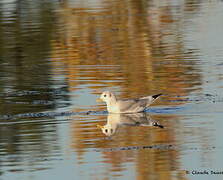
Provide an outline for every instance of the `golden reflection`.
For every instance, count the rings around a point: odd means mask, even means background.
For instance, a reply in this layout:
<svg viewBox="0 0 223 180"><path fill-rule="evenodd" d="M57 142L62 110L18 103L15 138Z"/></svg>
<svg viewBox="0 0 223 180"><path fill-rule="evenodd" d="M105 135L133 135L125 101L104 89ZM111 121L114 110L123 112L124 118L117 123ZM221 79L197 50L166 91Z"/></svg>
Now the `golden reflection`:
<svg viewBox="0 0 223 180"><path fill-rule="evenodd" d="M108 3L104 11L90 11L87 9L82 11L71 8L67 5L62 6L58 14L58 27L59 31L56 39L51 41L52 47L52 56L55 75L65 70L70 91L74 91L80 84L89 84L89 88L98 89L105 87L120 86L121 96L126 97L140 96L154 93L158 91L169 95L171 100L176 94L180 97L185 96L190 92L196 90L192 87L197 86L201 83L201 78L196 68L196 64L191 61L185 61L183 58L184 50L182 42L178 39L171 39L175 36L162 32L162 26L158 26L154 21L150 21L146 18L153 18L154 14L151 14L141 7L136 2L132 3L118 2ZM165 20L165 25L170 25L178 22ZM122 7L129 7L132 14L126 15L127 9ZM153 50L160 50L159 54L155 56ZM154 38L158 32L161 38L158 39ZM173 29L177 36L179 33L177 29ZM160 46L155 44L168 44L165 46ZM191 52L189 56L188 58L194 58ZM171 13L168 7L165 12ZM174 104L180 104L183 102L177 102ZM166 16L165 19L173 17ZM170 45L169 49L166 47ZM149 30L154 29L154 31Z"/></svg>
<svg viewBox="0 0 223 180"><path fill-rule="evenodd" d="M150 6L151 0L148 4L141 1L105 1L103 9L98 10L89 8L74 8L65 3L60 8L58 12L58 33L55 39L51 40L52 52L51 57L54 68L53 73L58 74L65 71L66 80L69 85L69 91L75 91L82 85L86 85L94 93L103 88L109 89L115 87L119 88L121 98L132 98L160 92L167 95L161 103L164 105L174 105L183 104L183 101L173 102L169 100L183 100L189 93L198 89L201 84L201 77L199 73L199 68L193 60L188 61L187 59L196 59L193 55L193 50L188 51L185 49L179 29L179 22L174 19L171 8L167 5L163 5L163 8L153 8L156 6ZM149 131L145 128L140 127L130 128L127 126L121 126L122 130L115 141L95 140L91 137L102 138L95 126L99 123L90 123L82 116L79 121L72 121L72 132L73 142L72 146L78 154L79 159L83 156L85 150L90 147L103 148L108 147L134 145L141 145L149 143L166 142L176 143L174 132L169 129ZM178 159L178 152L174 151L156 152L149 153L148 151L143 150L135 152L103 152L104 159L113 166L115 170L121 171L120 165L128 160L129 157L134 157L138 174L136 179L146 179L151 178L152 170L158 173L165 172L160 175L159 179L172 179L171 174L172 168L177 169L177 164L173 159ZM112 124L113 131L112 134L119 128L119 122ZM158 163L161 155L163 159L164 164L161 168ZM178 124L178 117L173 115L172 119ZM104 120L104 116L98 116L97 120ZM118 117L114 122L123 119L129 119ZM99 105L98 110L102 108ZM182 179L181 175L178 179Z"/></svg>
<svg viewBox="0 0 223 180"><path fill-rule="evenodd" d="M45 96L46 87L56 88L52 78L64 79L63 86L68 85L68 91L72 92L82 88L81 84L87 86L92 94L103 88L117 88L121 97L132 98L160 92L166 94L163 101L157 103L164 105L177 105L185 103L183 99L192 92L198 90L202 80L198 62L195 55L196 49L186 49L182 33L184 18L174 14L177 8L181 11L190 11L188 20L199 8L199 0L186 0L182 7L171 5L171 1L167 2L138 0L125 1L111 0L99 0L101 4L100 8L84 7L72 7L67 0L60 0L59 7L55 9L53 3L44 4L44 1L17 1L9 6L15 6L15 11L10 12L7 8L3 9L2 4L8 4L0 2L0 40L1 44L0 53L2 57L2 76L0 92L3 94L0 100L2 106L1 110L2 114L12 114L48 111L60 106L56 101L61 98L49 88L50 93ZM140 115L106 115L77 116L70 124L72 140L71 146L77 153L78 161L84 159L85 152L91 148L103 149L107 148L164 144L175 144L177 135L174 127L180 127L180 115L158 115L151 117ZM173 173L175 179L185 179L184 175L180 169L178 150L155 150L141 149L136 151L101 152L103 163L108 164L111 168L105 170L108 175L112 172L123 172L126 162L134 163L137 179L173 179ZM44 154L50 157L51 151L59 149L52 143L48 143L49 138L56 142L56 125L45 126L45 121L38 123L29 123L26 127L21 122L14 125L0 127L2 145L10 145L5 148L10 154L23 154L27 157L27 149L35 148L28 153L38 155ZM40 100L55 101L52 106L33 106L30 96L20 96L12 98L16 104L9 104L11 97L4 97L4 92L11 90L28 90L32 91L37 89L38 94L34 98ZM165 129L142 127L146 125L150 126L153 121L165 124ZM106 140L100 130L95 127L102 122L107 122L104 126L98 125L106 135L117 135ZM105 107L99 106L94 109L99 110ZM19 163L23 156L17 158ZM37 142L33 146L30 142ZM81 0L75 0L81 4ZM46 148L49 152L43 152ZM183 16L188 15L183 12ZM174 102L169 100L179 100ZM25 145L25 149L20 147ZM207 143L206 138L203 142ZM35 122L36 118L31 121Z"/></svg>
<svg viewBox="0 0 223 180"><path fill-rule="evenodd" d="M136 167L137 179L146 179L155 174L160 174L160 179L171 179L173 174L179 173L179 152L174 149L161 150L153 149L126 150L102 151L107 148L117 148L134 146L138 147L169 144L174 145L175 143L175 130L173 124L177 124L178 120L178 117L174 115L152 115L140 113L138 114L110 114L106 116L104 115L97 115L74 117L75 118L72 122L71 127L73 140L72 145L78 156L79 163L81 163L87 149L92 148L101 149L102 162L110 166L104 170L104 174L110 174L116 172L122 172L125 163L129 162L134 163ZM110 127L114 129L109 139L105 138L101 130L97 128L98 124L101 128L103 123L99 122L105 122L105 127ZM154 122L158 122L164 126L163 129L156 127L150 127ZM181 174L177 179L183 179L184 175ZM108 136L109 131L105 132Z"/></svg>
<svg viewBox="0 0 223 180"><path fill-rule="evenodd" d="M108 136L114 135L117 130L119 126L123 125L128 126L156 126L162 128L164 127L161 125L156 121L152 120L149 114L143 113L122 114L117 114L112 113L114 114L108 114L107 118L107 122L104 126L98 125L96 126L102 130L102 133Z"/></svg>

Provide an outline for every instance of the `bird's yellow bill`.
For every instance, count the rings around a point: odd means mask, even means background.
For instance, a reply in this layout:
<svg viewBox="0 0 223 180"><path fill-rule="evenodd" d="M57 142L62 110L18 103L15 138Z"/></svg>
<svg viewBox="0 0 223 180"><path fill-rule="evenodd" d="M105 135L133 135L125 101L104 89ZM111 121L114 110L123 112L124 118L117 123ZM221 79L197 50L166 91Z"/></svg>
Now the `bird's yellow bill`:
<svg viewBox="0 0 223 180"><path fill-rule="evenodd" d="M104 127L102 126L98 124L97 123L97 128L103 129L102 128Z"/></svg>
<svg viewBox="0 0 223 180"><path fill-rule="evenodd" d="M97 101L96 102L100 103L98 102L104 102L99 98L95 100Z"/></svg>

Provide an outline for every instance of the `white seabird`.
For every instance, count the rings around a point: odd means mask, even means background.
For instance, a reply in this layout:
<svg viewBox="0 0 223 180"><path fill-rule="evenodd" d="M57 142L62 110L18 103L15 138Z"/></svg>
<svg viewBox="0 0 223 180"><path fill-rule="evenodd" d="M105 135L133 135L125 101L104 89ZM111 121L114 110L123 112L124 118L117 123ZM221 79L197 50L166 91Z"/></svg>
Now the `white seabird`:
<svg viewBox="0 0 223 180"><path fill-rule="evenodd" d="M111 92L107 91L104 91L101 95L99 99L101 101L105 102L107 106L107 109L109 113L135 113L142 112L151 104L160 96L163 94L158 94L150 96L142 97L143 98L133 99L121 100L117 99L115 95Z"/></svg>

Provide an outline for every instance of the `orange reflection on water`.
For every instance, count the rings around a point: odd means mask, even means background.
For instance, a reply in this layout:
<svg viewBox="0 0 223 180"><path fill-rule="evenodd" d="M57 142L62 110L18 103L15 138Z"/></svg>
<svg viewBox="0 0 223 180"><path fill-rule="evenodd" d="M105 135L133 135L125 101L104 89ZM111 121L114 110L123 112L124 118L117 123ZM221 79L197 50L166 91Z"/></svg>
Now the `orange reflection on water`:
<svg viewBox="0 0 223 180"><path fill-rule="evenodd" d="M175 28L178 22L174 19L169 6L159 9L153 9L154 14L150 11L149 6L145 7L140 4L141 1L127 1L129 2L115 1L109 2L105 1L106 7L102 10L73 8L66 4L62 5L58 15L58 26L60 29L56 39L51 41L52 51L52 59L57 59L53 62L55 74L61 71L66 72L66 79L69 86L69 91L76 91L80 85L88 85L92 94L98 94L101 89L118 87L121 98L130 98L163 92L162 93L166 95L156 104L169 105L178 105L183 103L181 101L173 102L168 100L182 99L191 92L197 90L197 86L201 85L201 79L198 68L193 61L185 61L182 55L185 54L184 45L179 40L180 36L177 28ZM72 146L80 159L88 148L92 147L97 148L101 148L150 145L158 143L175 143L175 136L174 131L170 128L159 130L150 129L140 127L132 128L123 127L120 134L114 139L110 141L102 138L103 136L96 128L97 123L83 117L77 121L73 121L71 126L73 141ZM172 171L179 171L177 161L179 153L175 150L164 151L150 150L139 150L134 152L129 151L115 152L102 152L102 162L112 165L111 171L122 171L121 164L128 162L133 162L137 173L137 179L152 179L154 173L159 174L158 179L172 179ZM164 117L166 122L169 118L176 123L179 117L175 116ZM94 116L93 120L106 121L106 117L102 116ZM194 60L193 52L190 52L186 57ZM165 31L165 27L171 27L172 32ZM175 178L179 179L185 178L182 174ZM151 20L155 17L159 17L155 21ZM96 109L101 111L101 106ZM167 122L166 127L171 126Z"/></svg>

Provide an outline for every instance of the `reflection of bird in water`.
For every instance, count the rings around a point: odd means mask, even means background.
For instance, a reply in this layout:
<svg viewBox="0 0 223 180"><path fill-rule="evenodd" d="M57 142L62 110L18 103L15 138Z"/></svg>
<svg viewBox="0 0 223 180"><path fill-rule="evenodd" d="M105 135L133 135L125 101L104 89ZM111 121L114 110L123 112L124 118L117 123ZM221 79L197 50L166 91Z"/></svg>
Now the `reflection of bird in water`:
<svg viewBox="0 0 223 180"><path fill-rule="evenodd" d="M107 106L107 109L109 113L135 113L142 112L152 103L160 96L163 94L152 95L154 96L148 96L136 99L122 100L118 100L114 94L108 91L106 91L102 93L99 99L101 101L105 102Z"/></svg>
<svg viewBox="0 0 223 180"><path fill-rule="evenodd" d="M118 127L122 125L129 126L156 126L161 128L165 128L156 121L152 120L148 114L144 113L125 114L121 114L115 113L117 114L108 114L107 118L107 122L104 126L98 125L97 126L97 127L101 128L102 132L107 136L110 136L114 134L118 128Z"/></svg>

